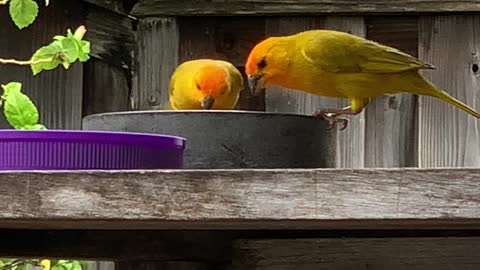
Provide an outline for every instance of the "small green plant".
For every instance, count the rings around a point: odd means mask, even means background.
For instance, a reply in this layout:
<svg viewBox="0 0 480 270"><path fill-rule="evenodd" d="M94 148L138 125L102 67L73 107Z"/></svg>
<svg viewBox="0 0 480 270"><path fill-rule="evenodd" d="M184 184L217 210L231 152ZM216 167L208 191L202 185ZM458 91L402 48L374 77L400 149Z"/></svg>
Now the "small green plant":
<svg viewBox="0 0 480 270"><path fill-rule="evenodd" d="M6 59L0 58L0 64L10 64L24 66L29 66L34 76L43 71L53 70L60 65L67 69L76 61L84 62L89 59L90 49L90 42L83 40L86 30L84 26L79 26L73 34L69 28L65 36L56 35L51 43L38 49L29 60ZM47 128L39 122L39 114L37 108L27 95L22 92L22 84L19 82L11 82L0 84L3 91L0 97L0 110L3 105L5 118L14 129L27 130L43 130ZM82 270L81 262L74 260L25 259L16 259L0 259L0 270L26 270L28 266L42 270ZM9 12L13 22L20 29L27 27L33 23L38 15L38 4L33 0L0 0L0 5L9 5ZM45 6L49 6L49 0L45 0Z"/></svg>
<svg viewBox="0 0 480 270"><path fill-rule="evenodd" d="M6 59L0 58L0 64L11 64L25 66L30 66L34 76L43 71L52 70L56 68L60 65L67 69L76 61L84 62L89 59L90 45L88 41L83 40L86 30L85 26L81 26L76 29L74 33L68 28L66 36L56 35L51 43L38 49L29 60ZM39 122L39 116L37 108L27 95L22 92L22 84L19 82L11 82L6 84L2 84L3 93L0 98L0 107L4 105L4 114L9 124L15 129L28 130L43 130L47 128ZM32 0L0 0L0 4L9 4L10 16L19 29L26 27L34 21L38 14L38 6L36 2ZM48 5L50 1L46 0L44 4Z"/></svg>
<svg viewBox="0 0 480 270"><path fill-rule="evenodd" d="M37 270L82 270L81 262L74 260L59 260L37 259L0 259L0 270L26 270L28 265Z"/></svg>
<svg viewBox="0 0 480 270"><path fill-rule="evenodd" d="M81 26L73 34L69 28L66 36L55 36L50 44L39 48L33 55L30 60L24 61L13 59L0 59L0 64L29 65L34 75L36 75L45 70L51 70L57 68L60 64L67 70L73 62L77 61L84 62L89 59L90 47L90 43L82 39L86 31L85 27ZM4 105L4 113L6 118L10 125L16 129L29 130L39 130L46 129L44 125L38 123L39 117L37 108L30 99L30 98L21 92L22 84L19 82L11 82L2 86L3 90L0 105Z"/></svg>

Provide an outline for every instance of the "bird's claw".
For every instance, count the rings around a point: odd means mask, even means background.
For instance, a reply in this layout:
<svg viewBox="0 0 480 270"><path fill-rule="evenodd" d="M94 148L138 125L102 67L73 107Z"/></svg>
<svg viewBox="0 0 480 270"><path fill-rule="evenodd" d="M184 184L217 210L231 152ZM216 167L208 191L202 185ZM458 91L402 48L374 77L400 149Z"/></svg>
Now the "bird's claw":
<svg viewBox="0 0 480 270"><path fill-rule="evenodd" d="M331 113L327 112L324 110L319 110L313 114L314 117L318 117L321 118L329 123L327 129L331 129L337 126L340 122L342 126L341 126L340 130L343 130L347 128L348 124L348 119L343 118L339 118L335 113Z"/></svg>

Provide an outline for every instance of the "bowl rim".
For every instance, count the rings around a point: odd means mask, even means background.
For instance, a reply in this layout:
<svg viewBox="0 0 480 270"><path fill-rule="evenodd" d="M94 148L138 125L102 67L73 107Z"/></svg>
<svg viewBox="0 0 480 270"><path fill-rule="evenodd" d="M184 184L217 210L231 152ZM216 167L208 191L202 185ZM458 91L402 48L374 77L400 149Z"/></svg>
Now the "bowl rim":
<svg viewBox="0 0 480 270"><path fill-rule="evenodd" d="M27 140L40 141L38 140L71 141L94 141L106 143L120 143L150 145L154 146L161 145L168 147L185 147L187 139L179 136L150 133L138 132L114 131L90 130L76 130L60 129L38 130L25 130L5 129L0 131L0 141Z"/></svg>

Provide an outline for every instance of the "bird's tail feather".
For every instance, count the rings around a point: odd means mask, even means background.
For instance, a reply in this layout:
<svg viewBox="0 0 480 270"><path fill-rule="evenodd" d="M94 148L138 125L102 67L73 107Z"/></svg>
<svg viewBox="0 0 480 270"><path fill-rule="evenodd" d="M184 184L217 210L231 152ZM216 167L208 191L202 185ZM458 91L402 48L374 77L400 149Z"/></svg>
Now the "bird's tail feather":
<svg viewBox="0 0 480 270"><path fill-rule="evenodd" d="M453 105L462 110L476 117L476 118L480 118L480 113L474 110L474 109L460 101L455 98L446 92L439 89L421 76L420 75L421 81L421 83L416 85L420 88L419 94L430 96L434 97Z"/></svg>

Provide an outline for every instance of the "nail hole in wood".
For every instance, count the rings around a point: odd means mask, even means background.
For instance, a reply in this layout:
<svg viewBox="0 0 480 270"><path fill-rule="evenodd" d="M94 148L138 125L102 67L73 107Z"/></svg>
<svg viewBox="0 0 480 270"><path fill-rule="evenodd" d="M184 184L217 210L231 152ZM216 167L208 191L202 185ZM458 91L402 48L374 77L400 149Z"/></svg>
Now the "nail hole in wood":
<svg viewBox="0 0 480 270"><path fill-rule="evenodd" d="M479 71L479 67L478 64L473 64L472 66L472 70L475 74L476 73Z"/></svg>

